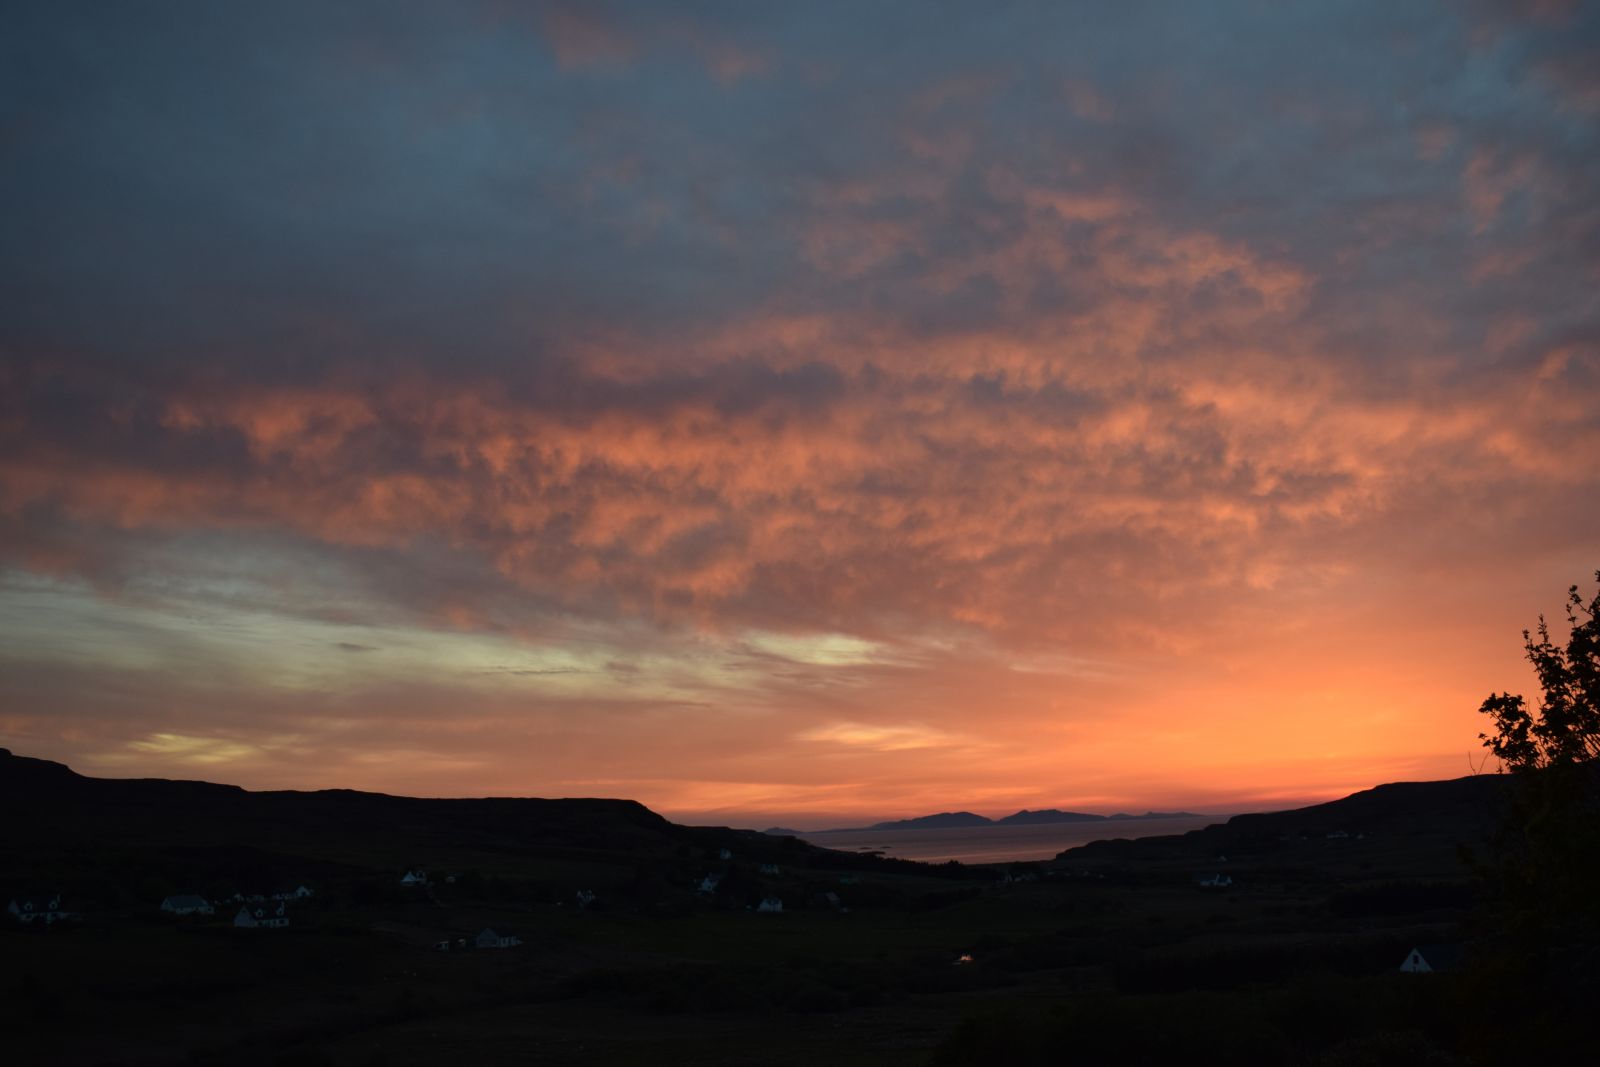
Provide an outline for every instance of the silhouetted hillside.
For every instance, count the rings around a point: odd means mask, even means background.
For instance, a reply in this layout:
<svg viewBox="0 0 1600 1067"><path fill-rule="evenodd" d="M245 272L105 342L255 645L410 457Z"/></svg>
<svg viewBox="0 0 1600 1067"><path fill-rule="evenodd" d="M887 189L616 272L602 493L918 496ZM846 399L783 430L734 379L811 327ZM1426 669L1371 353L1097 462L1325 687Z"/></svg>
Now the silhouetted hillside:
<svg viewBox="0 0 1600 1067"><path fill-rule="evenodd" d="M1454 855L1461 843L1482 841L1497 823L1509 784L1505 776L1481 775L1451 780L1380 785L1332 802L1284 811L1238 815L1220 823L1180 835L1099 841L1062 852L1056 863L1113 862L1136 865L1183 861L1211 862L1220 855L1238 858L1280 855L1313 842L1323 848L1402 848Z"/></svg>
<svg viewBox="0 0 1600 1067"><path fill-rule="evenodd" d="M94 872L98 881L110 869L130 884L138 876L188 884L202 875L238 881L332 876L363 871L398 871L415 864L449 863L488 871L518 869L530 861L632 867L641 862L718 855L725 849L746 861L890 870L908 863L829 851L792 838L726 828L679 826L632 800L507 798L427 799L346 790L253 792L231 785L164 779L102 779L79 775L64 765L0 750L0 802L8 816L0 822L0 851L13 857L4 880L20 885L74 883Z"/></svg>

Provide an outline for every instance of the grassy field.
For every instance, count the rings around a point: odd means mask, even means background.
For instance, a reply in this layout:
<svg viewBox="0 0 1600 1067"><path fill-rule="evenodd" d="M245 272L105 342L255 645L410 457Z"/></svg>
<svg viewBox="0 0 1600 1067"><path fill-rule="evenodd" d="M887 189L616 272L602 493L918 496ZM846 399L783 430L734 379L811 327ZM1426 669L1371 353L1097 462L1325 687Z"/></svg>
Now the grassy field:
<svg viewBox="0 0 1600 1067"><path fill-rule="evenodd" d="M1341 1003L1383 1002L1428 980L1391 975L1410 945L1458 938L1471 901L1458 880L1415 881L1417 870L1382 871L1373 860L1365 881L1316 876L1297 863L1298 879L1210 892L1152 869L1131 880L1064 874L1032 883L953 885L941 878L806 869L805 885L874 901L843 912L806 904L801 878L769 880L769 888L795 903L782 914L761 914L725 900L695 898L665 914L614 902L586 912L565 901L506 901L448 890L356 908L331 897L294 907L289 930L235 930L226 911L212 920L172 919L145 911L93 914L72 928L0 931L13 987L0 1018L24 1062L433 1063L446 1054L484 1062L535 1059L625 1063L692 1056L705 1063L761 1062L928 1062L997 1035L1082 1029L1071 1012L1093 1002L1126 1014L1134 1003L1179 1011L1187 996L1263 1005L1305 984L1332 983ZM525 943L511 950L438 952L435 941L473 935L484 926L518 934ZM554 876L599 882L600 870L563 863L522 869L530 883Z"/></svg>

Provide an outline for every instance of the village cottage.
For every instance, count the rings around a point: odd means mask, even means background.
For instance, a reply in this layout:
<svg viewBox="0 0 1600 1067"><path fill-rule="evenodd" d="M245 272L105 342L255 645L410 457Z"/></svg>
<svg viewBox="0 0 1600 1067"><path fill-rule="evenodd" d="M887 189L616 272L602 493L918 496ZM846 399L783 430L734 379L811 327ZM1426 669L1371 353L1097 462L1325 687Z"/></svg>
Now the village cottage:
<svg viewBox="0 0 1600 1067"><path fill-rule="evenodd" d="M290 924L284 903L279 903L274 906L258 905L253 907L248 905L241 908L235 917L234 924L236 928L284 928Z"/></svg>
<svg viewBox="0 0 1600 1067"><path fill-rule="evenodd" d="M477 935L475 941L476 947L480 949L504 949L514 947L522 944L521 939L514 935L498 933L490 928L486 928Z"/></svg>
<svg viewBox="0 0 1600 1067"><path fill-rule="evenodd" d="M50 925L73 916L73 913L61 909L59 895L41 896L35 897L27 897L19 901L14 899L9 902L7 911L20 922L26 924L40 923L44 925Z"/></svg>
<svg viewBox="0 0 1600 1067"><path fill-rule="evenodd" d="M161 904L161 911L180 916L193 915L210 915L214 914L215 909L209 901L197 895L187 894L181 894L166 897Z"/></svg>

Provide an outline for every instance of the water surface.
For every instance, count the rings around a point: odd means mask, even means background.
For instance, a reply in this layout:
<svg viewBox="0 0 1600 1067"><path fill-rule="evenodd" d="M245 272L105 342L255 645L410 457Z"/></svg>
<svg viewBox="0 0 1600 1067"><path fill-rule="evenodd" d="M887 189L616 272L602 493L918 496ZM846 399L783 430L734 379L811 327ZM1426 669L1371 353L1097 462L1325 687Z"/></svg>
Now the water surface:
<svg viewBox="0 0 1600 1067"><path fill-rule="evenodd" d="M889 857L930 862L956 860L967 864L1051 859L1061 851L1097 840L1181 834L1229 819L1227 814L1185 818L951 828L880 831L857 830L802 833L800 838L817 846L844 851L878 850Z"/></svg>

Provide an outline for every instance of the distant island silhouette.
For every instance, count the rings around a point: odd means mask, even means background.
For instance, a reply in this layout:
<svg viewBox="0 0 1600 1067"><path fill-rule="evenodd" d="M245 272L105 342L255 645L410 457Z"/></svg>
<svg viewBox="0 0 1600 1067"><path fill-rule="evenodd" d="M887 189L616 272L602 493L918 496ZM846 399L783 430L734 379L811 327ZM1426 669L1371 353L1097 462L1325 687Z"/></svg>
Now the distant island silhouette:
<svg viewBox="0 0 1600 1067"><path fill-rule="evenodd" d="M763 833L778 836L798 836L809 833L873 832L924 829L949 829L993 826L1035 825L1190 818L1204 818L1202 814L1185 811L1167 812L1148 811L1142 814L1120 813L1108 815L1048 809L1023 809L995 820L969 811L945 812L897 820L884 821L865 826L832 828L823 830L805 831L776 826L767 828Z"/></svg>

